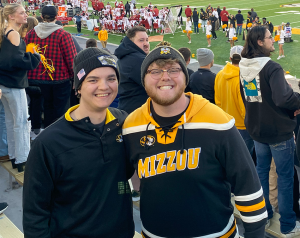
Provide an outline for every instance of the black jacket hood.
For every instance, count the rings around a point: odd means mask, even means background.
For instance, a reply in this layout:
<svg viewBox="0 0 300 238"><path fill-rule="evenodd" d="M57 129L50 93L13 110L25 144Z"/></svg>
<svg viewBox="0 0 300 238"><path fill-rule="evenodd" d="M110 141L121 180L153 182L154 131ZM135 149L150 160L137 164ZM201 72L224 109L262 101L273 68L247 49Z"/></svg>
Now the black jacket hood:
<svg viewBox="0 0 300 238"><path fill-rule="evenodd" d="M115 54L118 59L122 59L125 56L129 54L134 53L137 51L141 52L142 54L146 55L146 53L141 49L126 36L123 40L122 42L119 46L115 51Z"/></svg>

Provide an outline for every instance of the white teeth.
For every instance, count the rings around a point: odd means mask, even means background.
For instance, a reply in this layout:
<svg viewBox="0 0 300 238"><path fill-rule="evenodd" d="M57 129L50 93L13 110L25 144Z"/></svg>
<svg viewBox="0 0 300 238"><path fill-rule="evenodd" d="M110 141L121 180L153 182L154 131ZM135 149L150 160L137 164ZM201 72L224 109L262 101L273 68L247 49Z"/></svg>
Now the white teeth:
<svg viewBox="0 0 300 238"><path fill-rule="evenodd" d="M160 88L161 90L165 90L172 89L172 86L161 86Z"/></svg>
<svg viewBox="0 0 300 238"><path fill-rule="evenodd" d="M96 97L103 97L108 96L108 94L97 94Z"/></svg>

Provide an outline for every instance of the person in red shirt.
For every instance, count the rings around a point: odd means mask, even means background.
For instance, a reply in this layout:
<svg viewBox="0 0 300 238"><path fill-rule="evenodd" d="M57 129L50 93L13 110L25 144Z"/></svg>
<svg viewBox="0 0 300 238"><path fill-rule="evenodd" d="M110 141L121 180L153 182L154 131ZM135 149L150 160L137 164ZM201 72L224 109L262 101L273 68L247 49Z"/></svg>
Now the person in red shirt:
<svg viewBox="0 0 300 238"><path fill-rule="evenodd" d="M185 14L187 18L190 17L190 19L192 15L192 11L190 7L189 6L188 4L187 7L185 10Z"/></svg>
<svg viewBox="0 0 300 238"><path fill-rule="evenodd" d="M223 7L223 9L220 14L222 23L223 25L226 24L227 26L227 27L223 29L223 33L224 31L225 33L228 26L228 19L229 14L227 10L226 12L226 7Z"/></svg>
<svg viewBox="0 0 300 238"><path fill-rule="evenodd" d="M153 15L155 17L159 15L159 11L157 7L158 6L154 6Z"/></svg>
<svg viewBox="0 0 300 238"><path fill-rule="evenodd" d="M103 0L101 0L99 4L99 8L101 12L102 10L103 8L104 10L104 3L101 1Z"/></svg>

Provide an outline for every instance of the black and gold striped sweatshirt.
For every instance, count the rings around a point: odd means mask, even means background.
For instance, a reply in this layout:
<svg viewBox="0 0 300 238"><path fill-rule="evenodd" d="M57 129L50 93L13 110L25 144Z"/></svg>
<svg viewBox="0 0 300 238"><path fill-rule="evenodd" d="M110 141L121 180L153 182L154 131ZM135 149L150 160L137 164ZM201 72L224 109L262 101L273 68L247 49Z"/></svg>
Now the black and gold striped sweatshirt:
<svg viewBox="0 0 300 238"><path fill-rule="evenodd" d="M240 211L245 230L245 238L264 238L264 231L267 215L262 189L252 160L242 138L234 125L234 119L219 108L200 96L189 93L190 101L187 110L169 132L167 136L163 136L165 132L160 127L154 120L150 112L150 99L142 106L129 115L123 126L123 136L128 156L141 180L141 195L140 208L143 233L147 236L155 238L159 237L178 238L196 237L215 238L219 237L226 238L238 237L231 201L231 192L235 195L236 207Z"/></svg>

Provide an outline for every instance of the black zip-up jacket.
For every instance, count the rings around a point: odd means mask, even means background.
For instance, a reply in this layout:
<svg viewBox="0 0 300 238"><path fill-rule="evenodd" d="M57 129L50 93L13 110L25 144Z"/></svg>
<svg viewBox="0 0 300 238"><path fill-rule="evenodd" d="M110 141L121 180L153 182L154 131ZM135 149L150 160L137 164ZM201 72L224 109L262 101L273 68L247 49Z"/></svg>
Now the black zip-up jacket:
<svg viewBox="0 0 300 238"><path fill-rule="evenodd" d="M9 41L4 34L0 52L0 85L10 88L17 88L21 89L29 86L28 81L27 75L27 71L35 69L40 63L40 58L39 54L33 54L29 52L26 53L26 44L21 38L19 46L15 46Z"/></svg>
<svg viewBox="0 0 300 238"><path fill-rule="evenodd" d="M115 54L118 59L118 63L120 74L119 95L120 95L118 108L127 112L128 114L138 108L146 102L148 96L144 88L141 83L141 66L143 61L147 54L135 44L127 37L125 37L119 47L115 50Z"/></svg>
<svg viewBox="0 0 300 238"><path fill-rule="evenodd" d="M244 20L244 18L242 14L238 13L237 15L236 13L235 19L236 17L237 24L243 24Z"/></svg>
<svg viewBox="0 0 300 238"><path fill-rule="evenodd" d="M199 15L198 11L196 11L194 10L192 14L193 22L198 22L199 20Z"/></svg>
<svg viewBox="0 0 300 238"><path fill-rule="evenodd" d="M240 69L241 92L245 105L246 110L245 121L245 125L251 137L255 140L261 143L267 143L272 144L282 142L292 138L294 130L296 126L296 121L294 117L294 111L300 108L300 103L299 94L294 92L293 91L286 81L282 67L277 63L273 61L268 57L262 56L250 59L242 58L239 65Z"/></svg>
<svg viewBox="0 0 300 238"><path fill-rule="evenodd" d="M192 74L190 78L190 82L186 90L192 92L193 94L197 94L200 95L211 102L211 103L215 103L214 96L214 85L216 74L211 71L212 70L201 68L200 68Z"/></svg>
<svg viewBox="0 0 300 238"><path fill-rule="evenodd" d="M131 177L133 171L127 167L125 159L125 149L121 133L122 126L127 114L117 109L111 108L107 109L106 121L101 135L97 125L93 125L88 117L74 122L70 116L70 112L79 106L74 106L61 118L42 132L33 142L26 166L23 195L23 225L25 238L127 238L132 238L134 234L134 226L132 214L132 205L130 189L127 179Z"/></svg>

